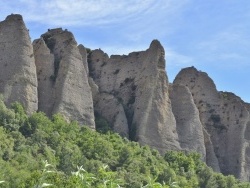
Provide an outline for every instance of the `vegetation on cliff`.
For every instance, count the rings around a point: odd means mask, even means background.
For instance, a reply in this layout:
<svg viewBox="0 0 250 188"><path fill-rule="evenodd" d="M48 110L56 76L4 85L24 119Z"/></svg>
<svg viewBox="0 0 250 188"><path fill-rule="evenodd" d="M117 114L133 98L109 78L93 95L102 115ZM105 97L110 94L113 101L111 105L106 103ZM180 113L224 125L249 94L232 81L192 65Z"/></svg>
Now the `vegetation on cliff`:
<svg viewBox="0 0 250 188"><path fill-rule="evenodd" d="M87 187L138 187L157 188L163 187L168 188L172 187L191 188L199 187L206 188L249 188L250 184L246 183L242 183L231 176L225 176L214 172L201 161L199 155L195 153L185 154L181 152L168 151L165 156L161 156L157 151L146 146L141 146L135 142L131 142L115 133L107 132L105 134L96 132L84 126L80 126L75 122L68 123L59 115L54 115L51 120L42 113L35 113L29 118L25 113L21 105L17 103L13 104L11 109L7 108L1 100L0 102L0 187L22 188L27 187L64 187L68 188Z"/></svg>

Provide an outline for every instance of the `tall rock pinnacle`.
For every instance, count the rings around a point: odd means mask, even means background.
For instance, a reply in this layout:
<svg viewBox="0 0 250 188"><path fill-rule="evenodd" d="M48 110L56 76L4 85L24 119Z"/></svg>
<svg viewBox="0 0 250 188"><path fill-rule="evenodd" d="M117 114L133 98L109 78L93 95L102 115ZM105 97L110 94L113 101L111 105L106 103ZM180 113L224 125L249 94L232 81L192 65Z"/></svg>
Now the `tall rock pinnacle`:
<svg viewBox="0 0 250 188"><path fill-rule="evenodd" d="M127 135L133 140L139 141L142 144L147 144L153 146L163 153L168 149L180 149L178 138L175 125L176 125L175 119L171 107L168 91L169 83L165 71L165 67L164 50L159 41L155 40L151 43L149 50L138 52L133 52L126 56L112 55L110 58L100 50L93 51L90 55L90 63L89 61L90 74L99 88L100 96L96 101L95 110L96 110L103 114L101 110L105 104L110 104L110 99L114 97L115 104L120 106L116 111L112 108L106 108L105 113L110 115L104 116L119 130L129 130L125 135ZM115 125L117 114L123 114L125 111L126 121L119 125Z"/></svg>
<svg viewBox="0 0 250 188"><path fill-rule="evenodd" d="M65 116L68 120L75 120L84 125L88 125L92 128L95 128L94 117L93 103L91 89L88 82L87 72L85 69L83 59L73 35L67 31L59 28L57 29L53 29L42 35L40 39L38 39L33 42L34 48L35 60L37 68L38 78L38 88L39 110L44 112L50 116L55 113L60 113Z"/></svg>
<svg viewBox="0 0 250 188"><path fill-rule="evenodd" d="M2 22L0 22L0 94L3 94L4 100L7 106L16 101L20 102L25 108L29 115L30 114L36 111L38 106L37 93L37 81L35 63L32 46L28 31L24 23L21 15L10 15Z"/></svg>
<svg viewBox="0 0 250 188"><path fill-rule="evenodd" d="M199 152L206 163L215 170L227 175L232 174L243 180L250 181L250 104L247 104L234 94L227 92L218 92L214 83L209 76L193 67L182 69L175 79L173 84L169 84L165 69L165 52L159 40L153 40L147 50L138 52L133 52L127 55L115 55L109 56L100 49L91 51L82 45L78 45L72 33L60 28L49 30L38 39L34 41L32 46L27 28L26 28L21 15L10 15L4 21L0 22L0 95L3 95L4 101L9 107L12 102L18 101L24 106L29 115L39 110L51 117L54 113L60 113L69 121L74 120L95 130L95 111L96 118L101 117L108 121L114 131L125 137L144 145L149 145L157 149L163 154L168 150L194 151Z"/></svg>

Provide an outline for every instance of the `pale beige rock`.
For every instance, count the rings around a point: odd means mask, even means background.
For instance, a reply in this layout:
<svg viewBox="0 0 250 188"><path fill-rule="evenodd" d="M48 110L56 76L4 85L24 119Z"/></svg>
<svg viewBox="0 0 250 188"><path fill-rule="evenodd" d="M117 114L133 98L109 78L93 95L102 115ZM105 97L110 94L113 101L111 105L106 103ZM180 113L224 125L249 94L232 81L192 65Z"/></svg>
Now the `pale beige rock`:
<svg viewBox="0 0 250 188"><path fill-rule="evenodd" d="M209 134L204 127L203 132L204 136L204 140L206 151L206 164L211 167L212 167L215 172L219 172L221 171L220 168L218 159L215 153L213 144L211 140L211 138Z"/></svg>
<svg viewBox="0 0 250 188"><path fill-rule="evenodd" d="M0 22L0 91L3 95L7 105L15 101L21 101L29 115L38 109L50 116L58 112L64 115L67 120L76 120L95 129L93 104L95 107L95 111L105 118L113 128L117 132L123 136L139 142L143 145L147 144L159 150L162 154L167 150L182 150L199 152L209 165L216 171L226 174L232 174L243 180L250 181L250 105L243 102L240 98L229 92L218 92L215 85L206 73L197 70L193 67L183 69L177 76L172 87L170 87L165 71L164 49L158 41L154 40L146 51L136 52L121 56L117 55L109 56L99 49L88 53L83 45L78 46L71 32L60 29L51 29L39 39L35 40L32 47L27 29L20 15L12 15L7 17L5 21Z"/></svg>
<svg viewBox="0 0 250 188"><path fill-rule="evenodd" d="M80 53L73 35L68 31L60 29L53 29L42 35L42 39L50 50L50 54L48 54L48 49L44 45L36 46L36 57L48 56L45 58L36 59L37 64L39 64L39 70L44 70L47 78L49 78L45 84L41 79L38 83L41 89L39 92L39 104L43 103L44 108L40 110L53 114L60 113L65 116L66 119L71 120L76 120L81 124L90 126L91 128L95 127L94 119L93 100L90 86L89 86L87 74L84 66L82 56ZM50 71L45 71L54 67L52 76ZM51 66L51 58L54 57L54 64ZM47 95L51 95L51 99L46 99ZM45 93L51 89L52 85L52 91ZM43 109L49 106L49 109ZM47 103L52 100L54 102ZM47 67L48 64L51 67Z"/></svg>
<svg viewBox="0 0 250 188"><path fill-rule="evenodd" d="M140 52L133 52L126 56L113 55L109 58L107 54L100 50L94 50L90 55L89 70L90 68L90 75L98 86L100 93L107 93L116 97L123 107L127 119L129 130L129 136L132 140L136 140L143 144L147 144L157 149L163 153L168 149L180 149L178 141L178 136L176 132L176 122L171 107L171 101L169 100L168 87L168 80L165 71L164 49L159 42L155 40L151 44L148 50Z"/></svg>
<svg viewBox="0 0 250 188"><path fill-rule="evenodd" d="M203 128L202 124L199 117L199 112L193 100L193 99L192 95L190 91L186 86L173 84L171 87L170 92L170 97L172 104L172 109L175 116L178 136L179 136L179 140L181 148L187 151L191 151L200 153L203 160L205 160L206 156L206 150L204 141Z"/></svg>
<svg viewBox="0 0 250 188"><path fill-rule="evenodd" d="M87 56L88 55L87 52L86 48L81 44L77 46L79 47L78 48L80 53L82 57L83 64L87 75L89 75L89 71L88 67Z"/></svg>
<svg viewBox="0 0 250 188"><path fill-rule="evenodd" d="M248 111L249 115L249 119L247 123L244 135L245 142L243 148L244 153L243 154L242 168L240 176L241 179L245 180L250 181L250 149L250 105L249 103L245 103L245 106Z"/></svg>
<svg viewBox="0 0 250 188"><path fill-rule="evenodd" d="M245 142L244 138L244 134L247 123L249 120L249 114L242 100L231 93L217 91L215 85L206 73L198 71L195 68L191 67L182 70L177 76L174 82L176 84L181 84L187 86L193 95L194 101L199 111L201 121L210 138L212 145L206 146L207 149L212 147L219 164L220 171L225 174L233 174L238 178L245 177L243 170L246 166L244 154L245 153L244 146ZM207 152L207 164L211 166L215 169L218 168L212 165L217 163L209 157ZM212 152L211 148L209 152Z"/></svg>
<svg viewBox="0 0 250 188"><path fill-rule="evenodd" d="M95 106L95 111L107 120L112 127L114 131L120 134L121 136L129 138L129 132L127 120L122 104L116 99L113 95L105 93L102 93L98 95L97 103L96 101Z"/></svg>
<svg viewBox="0 0 250 188"><path fill-rule="evenodd" d="M39 97L38 106L39 111L45 112L47 116L51 116L53 110L55 97L54 94L54 86L53 82L54 78L54 55L50 53L49 49L42 38L41 38L34 41L33 44L35 59L37 73L38 85L38 99Z"/></svg>
<svg viewBox="0 0 250 188"><path fill-rule="evenodd" d="M24 23L21 15L15 15L9 15L4 21L0 22L0 93L3 93L5 103L9 106L12 103L16 101L20 102L24 107L28 114L31 114L36 111L38 107L37 92L37 81L35 64L32 45L30 40L29 33Z"/></svg>
<svg viewBox="0 0 250 188"><path fill-rule="evenodd" d="M97 99L99 92L99 87L95 83L93 79L94 78L89 77L88 80L92 93L93 102L95 103Z"/></svg>
<svg viewBox="0 0 250 188"><path fill-rule="evenodd" d="M234 171L233 175L234 174L240 179L249 181L250 167L249 169L250 163L249 158L250 156L248 151L249 149L249 141L245 138L244 138L247 133L247 127L249 123L250 118L248 109L244 102L238 97L235 94L227 92L221 92L221 98L223 98L223 103L226 107L224 110L223 106L221 110L222 122L223 124L227 124L229 126L228 131L228 141L227 145L228 149L227 154L228 156L228 164L225 164L227 170L229 169L227 173L232 174L231 172ZM237 159L235 162L235 158Z"/></svg>

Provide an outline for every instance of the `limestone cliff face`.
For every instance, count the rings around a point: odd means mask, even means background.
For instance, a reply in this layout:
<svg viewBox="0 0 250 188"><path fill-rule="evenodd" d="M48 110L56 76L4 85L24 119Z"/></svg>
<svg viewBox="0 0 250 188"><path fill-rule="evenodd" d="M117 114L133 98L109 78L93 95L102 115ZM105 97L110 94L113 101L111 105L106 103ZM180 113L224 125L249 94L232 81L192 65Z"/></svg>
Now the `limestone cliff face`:
<svg viewBox="0 0 250 188"><path fill-rule="evenodd" d="M78 44L78 49L82 57L82 61L84 66L84 68L88 77L89 74L89 71L87 59L87 54L88 56L86 48L81 44L79 46Z"/></svg>
<svg viewBox="0 0 250 188"><path fill-rule="evenodd" d="M0 25L0 94L2 94L7 105L15 101L21 102L29 115L38 110L51 116L55 113L60 113L70 120L75 120L82 124L95 128L94 112L107 120L115 132L123 136L139 142L143 145L148 144L163 153L167 150L175 150L196 151L200 153L204 161L216 171L226 174L232 174L244 180L250 180L250 104L244 103L240 98L229 92L218 92L214 83L205 72L198 71L193 67L183 69L176 77L173 84L169 84L165 69L165 52L159 41L154 40L146 51L133 52L128 55L114 55L110 57L101 50L95 50L91 52L82 45L77 45L72 33L59 28L50 30L34 41L32 46L27 29L20 15L9 15Z"/></svg>
<svg viewBox="0 0 250 188"><path fill-rule="evenodd" d="M107 93L99 93L97 98L94 100L96 100L95 107L96 112L98 113L108 121L112 126L114 131L120 134L121 136L129 138L129 129L126 115L124 109L122 105L116 97Z"/></svg>
<svg viewBox="0 0 250 188"><path fill-rule="evenodd" d="M112 114L113 120L119 113L121 116L120 120L124 119L123 123L113 127L123 131L129 131L124 135L129 135L130 139L138 141L142 144L147 144L152 146L163 152L167 149L180 149L178 141L178 137L175 126L176 124L174 116L172 112L171 104L168 91L169 83L165 71L164 49L159 42L155 40L151 44L148 50L140 52L135 52L131 53L127 56L123 55L123 56L114 55L109 58L108 55L100 50L93 51L90 55L89 70L90 68L90 75L99 88L99 92L103 97L100 96L94 109L100 112L101 107L100 103L106 103L107 107L109 106L107 101L111 98L113 98L118 107L115 111L111 108L106 108L107 113ZM125 112L127 123L125 120L123 112Z"/></svg>
<svg viewBox="0 0 250 188"><path fill-rule="evenodd" d="M60 29L53 29L42 35L40 39L35 40L33 44L38 77L38 88L39 110L44 112L50 116L55 113L60 113L65 116L69 120L75 120L82 124L95 128L93 108L93 103L91 89L88 82L87 71L85 70L86 60L79 51L77 44L72 34L72 33Z"/></svg>
<svg viewBox="0 0 250 188"><path fill-rule="evenodd" d="M249 103L245 103L245 106L249 113L249 118L246 127L244 135L245 142L243 148L243 161L245 164L246 165L242 165L242 169L240 178L246 180L250 181L250 150L250 105Z"/></svg>
<svg viewBox="0 0 250 188"><path fill-rule="evenodd" d="M53 108L54 99L53 94L54 96L52 77L54 74L54 55L50 53L50 51L43 39L38 39L33 42L34 53L36 62L37 75L39 84L38 85L38 94L39 100L38 102L39 110L45 112L46 114L50 116L52 114Z"/></svg>
<svg viewBox="0 0 250 188"><path fill-rule="evenodd" d="M189 89L192 94L194 102L199 111L200 120L204 128L207 133L205 137L206 156L207 164L214 168L215 170L219 170L225 174L233 174L237 177L244 179L249 179L249 164L247 161L249 157L247 154L248 143L245 139L247 125L249 122L249 112L244 102L238 97L231 93L225 92L218 92L213 82L206 73L198 71L192 67L184 69L179 73L174 81L174 84L185 86Z"/></svg>
<svg viewBox="0 0 250 188"><path fill-rule="evenodd" d="M195 151L201 154L202 157L205 161L206 155L205 140L203 132L203 126L200 120L199 113L199 112L195 104L191 93L187 86L180 85L175 84L171 86L170 93L170 97L172 104L172 108L176 121L177 131L181 148L187 151Z"/></svg>
<svg viewBox="0 0 250 188"><path fill-rule="evenodd" d="M21 15L9 15L4 21L0 22L0 94L3 94L4 99L5 103L9 106L12 102L19 101L25 108L29 115L30 114L36 111L38 103L37 96L37 81L35 64L32 45L30 39L28 31L24 23Z"/></svg>

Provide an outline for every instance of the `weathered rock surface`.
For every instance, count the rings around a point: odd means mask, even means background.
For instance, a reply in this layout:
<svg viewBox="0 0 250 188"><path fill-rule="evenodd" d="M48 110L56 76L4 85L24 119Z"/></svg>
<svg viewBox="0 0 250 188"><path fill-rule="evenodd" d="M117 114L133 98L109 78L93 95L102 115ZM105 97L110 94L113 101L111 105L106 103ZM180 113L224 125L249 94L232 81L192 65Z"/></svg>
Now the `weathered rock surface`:
<svg viewBox="0 0 250 188"><path fill-rule="evenodd" d="M167 76L165 72L165 52L159 41L154 40L146 51L133 52L128 55L114 55L110 57L101 50L95 50L91 52L82 45L77 45L72 33L61 29L53 29L42 35L40 39L35 40L32 47L28 31L20 15L9 15L0 25L0 92L3 96L6 104L9 105L15 101L21 102L29 114L37 110L42 111L51 116L55 113L60 113L70 120L75 120L90 127L95 129L94 112L107 120L115 132L123 136L139 142L143 145L148 144L163 153L167 150L175 150L196 151L200 153L207 164L215 170L224 174L232 174L243 180L250 180L250 104L245 103L240 98L229 92L218 92L214 83L207 74L192 67L184 69L176 76L173 85L169 85Z"/></svg>
<svg viewBox="0 0 250 188"><path fill-rule="evenodd" d="M207 164L214 168L216 170L220 169L221 172L225 174L233 174L237 177L247 180L249 179L249 168L247 169L248 164L246 162L247 156L245 155L246 151L246 142L244 137L246 128L249 121L249 111L248 111L245 103L238 97L231 93L225 92L218 92L215 85L205 72L198 71L192 67L181 70L174 81L174 84L188 87L193 97L195 103L199 111L200 119L203 126L208 135L205 136L207 141L205 142L207 151L206 156ZM207 139L211 139L210 143ZM219 166L214 166L218 163ZM214 157L215 154L216 160Z"/></svg>
<svg viewBox="0 0 250 188"><path fill-rule="evenodd" d="M89 75L89 71L87 59L87 51L85 47L81 44L79 46L78 44L78 49L82 57L82 61L86 72L87 76Z"/></svg>
<svg viewBox="0 0 250 188"><path fill-rule="evenodd" d="M49 49L42 38L41 39L35 40L33 43L34 52L37 72L38 83L38 97L39 99L38 104L39 110L44 112L49 116L53 115L52 114L53 109L54 97L53 83L51 79L53 79L54 71L54 55L50 53Z"/></svg>
<svg viewBox="0 0 250 188"><path fill-rule="evenodd" d="M250 104L248 103L245 104L247 111L248 109L249 114L249 118L247 123L244 135L245 142L243 148L244 153L243 154L243 162L241 174L240 178L246 180L250 181L250 150Z"/></svg>
<svg viewBox="0 0 250 188"><path fill-rule="evenodd" d="M109 58L107 54L100 50L94 50L90 55L89 70L90 68L90 75L98 86L100 94L104 93L109 95L104 99L108 101L113 97L117 104L120 113L125 111L128 127L118 128L122 130L128 130L128 134L130 139L138 141L142 144L147 144L152 146L163 152L167 149L180 149L178 141L178 137L175 126L176 124L172 110L168 92L168 83L165 68L164 50L159 42L155 40L151 44L148 50L140 52L134 52L126 56L113 55ZM113 114L117 114L117 110L113 110ZM95 106L95 109L100 109L100 106ZM124 119L122 114L120 122ZM125 122L122 126L126 126ZM108 103L105 104L109 107Z"/></svg>
<svg viewBox="0 0 250 188"><path fill-rule="evenodd" d="M114 96L107 93L101 93L97 96L99 97L95 100L97 101L95 104L95 111L107 120L112 127L114 131L120 134L121 136L129 138L129 133L128 124L125 112L124 113L124 109L122 105L118 100L118 99L114 97Z"/></svg>
<svg viewBox="0 0 250 188"><path fill-rule="evenodd" d="M0 22L0 93L3 94L5 103L9 106L12 102L19 101L23 105L28 113L29 114L36 111L38 103L37 98L37 81L35 64L32 46L28 31L24 23L21 15L9 15L4 21Z"/></svg>
<svg viewBox="0 0 250 188"><path fill-rule="evenodd" d="M181 85L177 85L175 84L171 86L170 93L170 97L172 104L172 108L176 121L177 131L181 148L188 151L194 151L200 153L203 159L205 160L206 154L206 150L204 141L203 126L200 120L199 113L199 112L193 100L192 94L188 88L188 87Z"/></svg>
<svg viewBox="0 0 250 188"><path fill-rule="evenodd" d="M53 29L42 35L40 39L34 41L35 57L38 75L39 110L44 112L50 116L55 113L60 113L65 116L69 120L76 120L82 124L87 125L93 128L95 127L92 95L88 80L87 74L84 65L87 65L86 58L83 59L73 35L68 31L60 29Z"/></svg>

